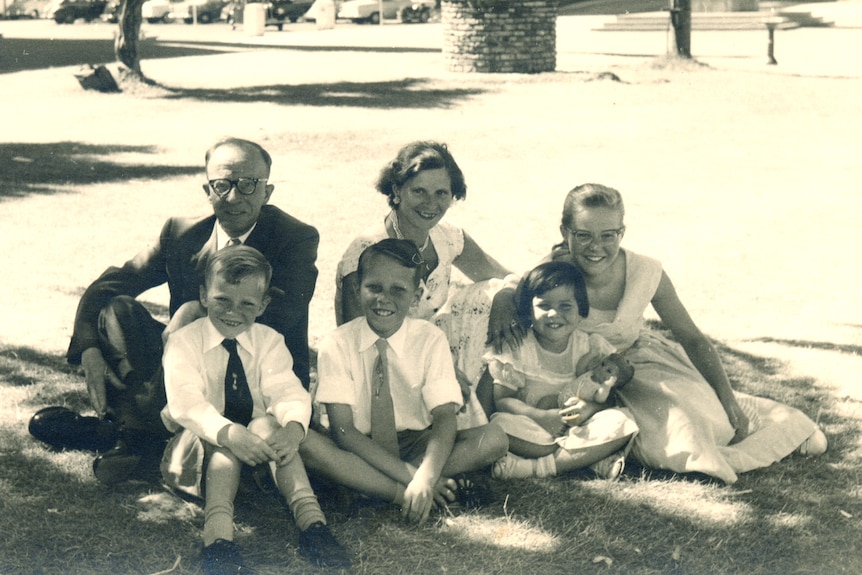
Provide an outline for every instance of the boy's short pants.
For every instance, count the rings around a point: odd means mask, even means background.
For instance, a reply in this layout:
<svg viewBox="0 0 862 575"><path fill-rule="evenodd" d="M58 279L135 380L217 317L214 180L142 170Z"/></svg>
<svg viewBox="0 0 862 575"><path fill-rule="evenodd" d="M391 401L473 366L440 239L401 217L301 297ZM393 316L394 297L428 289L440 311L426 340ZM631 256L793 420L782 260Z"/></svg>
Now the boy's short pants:
<svg viewBox="0 0 862 575"><path fill-rule="evenodd" d="M169 440L164 452L160 467L163 480L169 488L200 498L204 497L203 484L203 473L206 454L206 444L195 434L186 428L177 433Z"/></svg>

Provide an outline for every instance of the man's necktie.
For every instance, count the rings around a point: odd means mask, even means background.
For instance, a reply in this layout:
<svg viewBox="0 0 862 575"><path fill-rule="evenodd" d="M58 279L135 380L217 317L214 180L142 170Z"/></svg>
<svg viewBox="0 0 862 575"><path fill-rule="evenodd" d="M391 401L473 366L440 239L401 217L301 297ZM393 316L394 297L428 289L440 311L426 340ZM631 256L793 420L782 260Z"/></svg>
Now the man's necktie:
<svg viewBox="0 0 862 575"><path fill-rule="evenodd" d="M225 247L235 246L236 245L242 245L242 241L236 238L230 238L227 243L226 241Z"/></svg>
<svg viewBox="0 0 862 575"><path fill-rule="evenodd" d="M225 403L224 416L234 422L243 425L248 425L252 417L253 403L245 372L237 350L237 341L232 339L224 339L221 345L229 352L229 356L225 378Z"/></svg>
<svg viewBox="0 0 862 575"><path fill-rule="evenodd" d="M381 338L375 344L378 350L378 357L374 365L373 374L371 405L371 434L372 440L380 445L394 455L399 457L399 448L390 385L387 354L388 344L386 340Z"/></svg>

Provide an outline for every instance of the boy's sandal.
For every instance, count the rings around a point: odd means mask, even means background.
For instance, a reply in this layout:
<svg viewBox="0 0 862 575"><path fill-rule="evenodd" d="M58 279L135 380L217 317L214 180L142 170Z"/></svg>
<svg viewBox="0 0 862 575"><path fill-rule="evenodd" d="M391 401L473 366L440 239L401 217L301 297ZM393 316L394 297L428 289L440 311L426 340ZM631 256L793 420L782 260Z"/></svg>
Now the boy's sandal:
<svg viewBox="0 0 862 575"><path fill-rule="evenodd" d="M455 491L456 503L465 509L477 509L490 504L494 501L494 494L487 479L483 476L473 473L463 473L456 475L453 479L457 486Z"/></svg>

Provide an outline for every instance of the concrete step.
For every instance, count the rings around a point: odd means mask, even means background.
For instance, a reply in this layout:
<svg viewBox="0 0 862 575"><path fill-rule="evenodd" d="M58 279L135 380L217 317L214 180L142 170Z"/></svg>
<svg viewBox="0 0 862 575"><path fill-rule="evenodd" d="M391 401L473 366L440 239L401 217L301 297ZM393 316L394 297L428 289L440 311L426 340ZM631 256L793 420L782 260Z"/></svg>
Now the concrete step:
<svg viewBox="0 0 862 575"><path fill-rule="evenodd" d="M708 31L737 30L759 30L765 28L764 19L771 17L779 17L783 20L776 25L776 29L791 29L801 27L819 27L830 26L834 23L826 21L822 18L814 16L809 12L760 10L748 12L692 12L692 30ZM617 16L615 21L605 23L596 31L660 31L668 29L670 25L669 14L666 10L661 12L637 13Z"/></svg>

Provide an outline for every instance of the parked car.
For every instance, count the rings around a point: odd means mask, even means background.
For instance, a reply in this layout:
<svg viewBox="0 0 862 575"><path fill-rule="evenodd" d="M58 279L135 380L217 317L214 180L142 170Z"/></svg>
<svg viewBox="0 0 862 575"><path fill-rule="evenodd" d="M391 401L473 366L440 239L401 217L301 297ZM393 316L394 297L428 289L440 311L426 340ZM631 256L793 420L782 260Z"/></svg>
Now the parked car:
<svg viewBox="0 0 862 575"><path fill-rule="evenodd" d="M223 9L225 5L225 0L189 0L172 5L169 17L172 20L180 20L188 24L193 24L196 10L197 22L203 24L214 22L219 20Z"/></svg>
<svg viewBox="0 0 862 575"><path fill-rule="evenodd" d="M142 6L142 18L149 23L153 24L161 22L169 22L171 14L175 6L183 1L181 0L146 0Z"/></svg>
<svg viewBox="0 0 862 575"><path fill-rule="evenodd" d="M102 21L110 23L118 23L121 9L121 0L109 0L103 12L100 17Z"/></svg>
<svg viewBox="0 0 862 575"><path fill-rule="evenodd" d="M305 14L313 3L313 0L273 0L264 3L266 4L266 17L265 24L268 26L275 26L281 31L285 22L295 22ZM240 0L233 0L223 8L221 19L231 24L235 24L242 23L242 15L244 8L244 3ZM252 0L257 2L260 0Z"/></svg>
<svg viewBox="0 0 862 575"><path fill-rule="evenodd" d="M9 19L35 19L42 18L47 10L50 6L49 0L15 0L7 6L5 17Z"/></svg>
<svg viewBox="0 0 862 575"><path fill-rule="evenodd" d="M435 0L382 0L383 10L383 17L387 19L400 19L405 22L412 21L427 21L430 16L430 11L435 5ZM370 22L376 24L380 22L380 9L378 0L348 0L342 4L336 18L351 20L356 23ZM403 18L407 10L407 20ZM427 16L421 20L423 14Z"/></svg>
<svg viewBox="0 0 862 575"><path fill-rule="evenodd" d="M99 18L107 4L107 0L59 0L49 8L46 15L58 24L71 24L79 19L83 19L89 22Z"/></svg>

